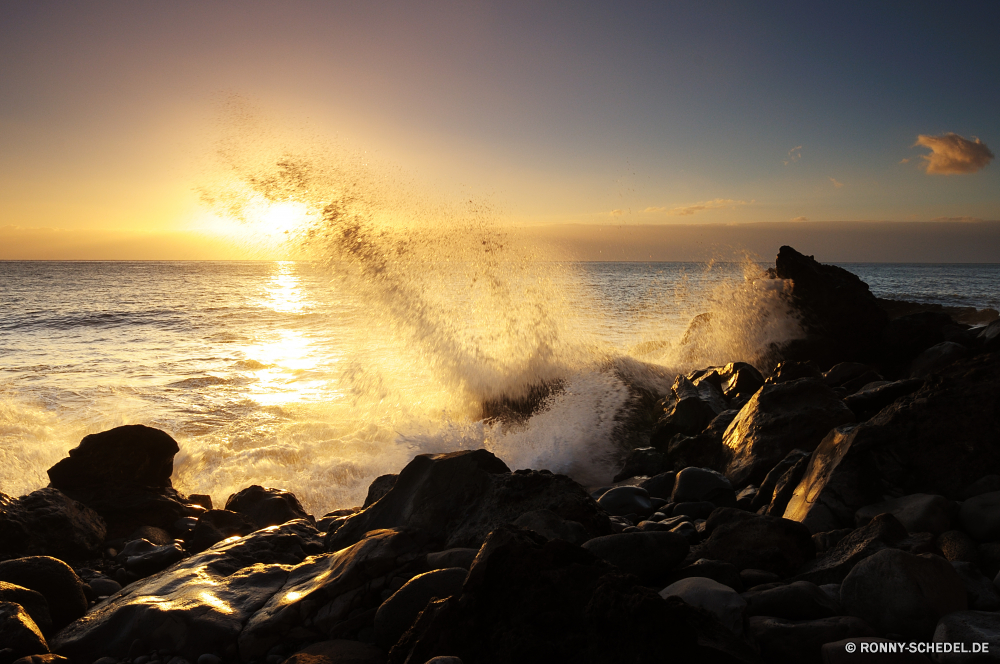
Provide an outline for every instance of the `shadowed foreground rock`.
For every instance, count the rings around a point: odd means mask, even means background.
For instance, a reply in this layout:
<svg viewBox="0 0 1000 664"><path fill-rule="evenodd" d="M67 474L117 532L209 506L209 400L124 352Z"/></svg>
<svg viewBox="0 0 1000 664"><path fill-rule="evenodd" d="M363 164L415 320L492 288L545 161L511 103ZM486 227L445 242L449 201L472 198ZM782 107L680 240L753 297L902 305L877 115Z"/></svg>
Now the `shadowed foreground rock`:
<svg viewBox="0 0 1000 664"><path fill-rule="evenodd" d="M53 488L44 488L14 500L0 494L0 559L36 555L51 555L67 560L77 560L99 556L107 531L105 522L97 513Z"/></svg>

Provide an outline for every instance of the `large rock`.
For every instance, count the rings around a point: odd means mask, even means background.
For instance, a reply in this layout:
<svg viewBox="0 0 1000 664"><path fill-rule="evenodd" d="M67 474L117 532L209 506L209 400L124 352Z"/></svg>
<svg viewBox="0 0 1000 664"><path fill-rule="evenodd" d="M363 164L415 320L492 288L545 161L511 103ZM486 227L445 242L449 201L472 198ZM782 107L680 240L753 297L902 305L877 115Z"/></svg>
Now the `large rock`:
<svg viewBox="0 0 1000 664"><path fill-rule="evenodd" d="M755 569L769 571L785 578L815 556L815 548L810 534L805 527L798 523L777 517L748 515L712 528L710 536L704 545L708 557L734 564L738 570ZM717 517L713 511L712 519Z"/></svg>
<svg viewBox="0 0 1000 664"><path fill-rule="evenodd" d="M855 517L858 526L864 525L879 514L890 513L911 533L929 532L938 535L950 529L952 521L958 512L958 505L942 496L926 494L912 494L866 506L857 511Z"/></svg>
<svg viewBox="0 0 1000 664"><path fill-rule="evenodd" d="M0 500L0 559L37 555L48 555L67 560L81 560L99 556L107 531L105 522L97 513L53 488L44 488L16 499Z"/></svg>
<svg viewBox="0 0 1000 664"><path fill-rule="evenodd" d="M390 652L389 663L426 662L436 656L455 656L466 662L579 662L583 663L663 661L665 651L676 661L757 661L747 645L711 617L675 598L665 601L651 589L636 585L634 577L626 576L584 550L559 540L547 541L531 533L507 526L490 533L471 569L460 597L431 603Z"/></svg>
<svg viewBox="0 0 1000 664"><path fill-rule="evenodd" d="M513 525L531 530L540 534L547 539L562 539L571 543L581 545L589 539L586 529L579 523L565 520L549 510L535 510L524 514L514 521Z"/></svg>
<svg viewBox="0 0 1000 664"><path fill-rule="evenodd" d="M758 590L752 590L741 595L747 604L746 612L747 616L770 616L792 620L809 620L832 617L840 614L840 606L825 591L815 584L804 581L797 581L790 584Z"/></svg>
<svg viewBox="0 0 1000 664"><path fill-rule="evenodd" d="M34 590L0 580L0 602L11 602L21 605L40 629L44 635L52 635L52 621L47 601L42 594Z"/></svg>
<svg viewBox="0 0 1000 664"><path fill-rule="evenodd" d="M684 560L690 548L687 540L680 534L668 531L645 531L614 534L592 539L583 544L583 548L595 556L614 565L623 571L635 575L645 581L650 581L666 574Z"/></svg>
<svg viewBox="0 0 1000 664"><path fill-rule="evenodd" d="M291 571L309 555L323 553L320 534L308 521L295 521L260 531L242 539L221 543L154 576L132 583L106 602L97 606L83 619L72 623L52 639L53 650L75 661L91 661L104 656L124 658L135 640L145 652L157 649L175 653L193 662L203 653L232 648L249 620L285 583Z"/></svg>
<svg viewBox="0 0 1000 664"><path fill-rule="evenodd" d="M758 490L751 501L751 510L755 512L761 508L769 505L772 501L776 486L789 470L796 466L802 458L808 459L810 453L799 449L793 449L769 471L759 486Z"/></svg>
<svg viewBox="0 0 1000 664"><path fill-rule="evenodd" d="M659 595L665 599L672 596L680 597L687 604L703 609L713 615L718 621L735 634L743 635L744 615L747 603L737 592L730 587L705 577L690 577L675 582L660 591Z"/></svg>
<svg viewBox="0 0 1000 664"><path fill-rule="evenodd" d="M784 383L766 385L751 398L726 430L722 441L731 456L724 473L737 488L749 483L759 484L770 470L793 449L812 451L832 428L855 421L853 414L833 390L816 379L800 379Z"/></svg>
<svg viewBox="0 0 1000 664"><path fill-rule="evenodd" d="M892 514L881 514L862 527L855 530L844 537L830 550L798 571L796 579L812 582L819 585L842 582L857 563L887 548L895 546L907 537L907 531Z"/></svg>
<svg viewBox="0 0 1000 664"><path fill-rule="evenodd" d="M642 517L647 517L655 511L647 491L641 487L631 486L618 486L604 492L597 501L599 506L612 516L626 516L632 514Z"/></svg>
<svg viewBox="0 0 1000 664"><path fill-rule="evenodd" d="M512 522L529 510L548 509L564 519L580 523L591 536L610 534L611 526L607 516L581 486L566 476L552 474L547 471L519 471L512 474L505 464L485 449L436 455L417 455L400 473L392 489L378 501L363 511L345 519L342 525L328 536L327 547L332 550L345 547L358 541L369 531L384 528L409 527L425 532L428 537L440 539L444 548L459 547L478 548L488 533L503 524Z"/></svg>
<svg viewBox="0 0 1000 664"><path fill-rule="evenodd" d="M678 503L689 502L710 502L719 507L733 507L736 503L735 493L728 479L716 471L707 468L689 467L677 473L670 502Z"/></svg>
<svg viewBox="0 0 1000 664"><path fill-rule="evenodd" d="M932 639L935 643L964 644L968 651L973 651L973 645L989 644L986 649L981 649L977 652L957 653L944 653L935 655L935 661L944 664L961 664L974 662L995 661L1000 650L1000 614L995 612L977 611L956 611L942 617L935 628Z"/></svg>
<svg viewBox="0 0 1000 664"><path fill-rule="evenodd" d="M418 575L411 579L380 605L374 619L374 626L377 643L386 650L392 647L403 633L411 626L418 615L433 598L447 598L461 593L468 571L460 567L436 570Z"/></svg>
<svg viewBox="0 0 1000 664"><path fill-rule="evenodd" d="M859 562L841 584L841 601L847 613L861 618L883 633L896 633L914 640L929 641L940 618L950 612L967 610L966 588L959 575L948 561L932 554L915 555L895 549L885 549Z"/></svg>
<svg viewBox="0 0 1000 664"><path fill-rule="evenodd" d="M188 502L173 488L170 480L174 455L180 450L175 440L163 431L141 425L127 425L84 437L79 446L71 450L68 457L61 460L48 470L51 486L94 510L106 521L110 538L125 536L140 526L149 525L169 529L178 519L203 512L203 507Z"/></svg>
<svg viewBox="0 0 1000 664"><path fill-rule="evenodd" d="M29 655L48 653L49 649L41 632L30 617L19 604L0 600L0 643L4 650L10 650L5 655L12 661L17 658Z"/></svg>
<svg viewBox="0 0 1000 664"><path fill-rule="evenodd" d="M244 515L256 529L282 524L288 521L304 518L311 518L306 512L294 494L280 489L253 485L238 492L229 497L225 506L225 510Z"/></svg>
<svg viewBox="0 0 1000 664"><path fill-rule="evenodd" d="M0 581L24 587L37 592L43 596L48 603L53 629L56 631L85 614L88 605L84 590L84 583L66 563L51 557L34 556L0 562Z"/></svg>
<svg viewBox="0 0 1000 664"><path fill-rule="evenodd" d="M923 378L969 356L970 352L965 346L951 341L944 341L925 350L912 361L910 371L910 378Z"/></svg>
<svg viewBox="0 0 1000 664"><path fill-rule="evenodd" d="M257 529L251 521L244 515L231 511L210 509L200 516L189 538L189 548L195 552L200 552L217 543L233 536L245 536Z"/></svg>
<svg viewBox="0 0 1000 664"><path fill-rule="evenodd" d="M837 266L820 264L811 256L806 256L787 246L782 246L776 258L774 275L778 278L792 281L788 298L800 316L807 338L785 349L785 356L793 360L815 360L823 369L847 360L869 362L876 357L882 333L889 320L866 284L855 275Z"/></svg>
<svg viewBox="0 0 1000 664"><path fill-rule="evenodd" d="M996 445L996 431L1000 430L1000 354L987 354L963 361L929 378L922 388L887 407L869 421L854 427L841 427L828 435L813 454L810 464L785 512L785 517L805 523L815 533L853 525L854 514L860 507L881 501L883 495L936 494L954 500L960 499L966 487L986 474L1000 474L1000 446Z"/></svg>
<svg viewBox="0 0 1000 664"><path fill-rule="evenodd" d="M886 375L905 377L913 360L926 349L946 341L946 330L954 325L954 321L944 312L923 311L905 315L892 319L882 332L882 348L880 354L881 363Z"/></svg>
<svg viewBox="0 0 1000 664"><path fill-rule="evenodd" d="M678 375L664 404L664 414L652 429L650 440L651 446L663 450L673 437L678 434L693 436L704 430L713 419L725 409L726 404L707 397L686 377Z"/></svg>

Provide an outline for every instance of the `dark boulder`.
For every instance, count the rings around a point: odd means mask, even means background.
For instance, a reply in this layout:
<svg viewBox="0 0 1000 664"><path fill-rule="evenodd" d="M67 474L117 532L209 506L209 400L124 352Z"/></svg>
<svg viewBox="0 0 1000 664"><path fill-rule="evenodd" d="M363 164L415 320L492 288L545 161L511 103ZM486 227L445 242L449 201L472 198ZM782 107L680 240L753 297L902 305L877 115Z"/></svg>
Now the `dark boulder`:
<svg viewBox="0 0 1000 664"><path fill-rule="evenodd" d="M665 457L663 453L653 447L634 448L629 452L620 471L614 476L613 481L618 482L632 477L641 476L650 477L658 475L664 469Z"/></svg>
<svg viewBox="0 0 1000 664"><path fill-rule="evenodd" d="M41 632L30 617L19 604L0 600L0 643L7 652L3 653L10 661L25 656L48 653L49 648Z"/></svg>
<svg viewBox="0 0 1000 664"><path fill-rule="evenodd" d="M751 511L756 511L770 504L774 495L775 488L781 478L803 458L809 458L809 452L798 449L793 449L766 474L750 504Z"/></svg>
<svg viewBox="0 0 1000 664"><path fill-rule="evenodd" d="M824 644L850 637L870 637L876 635L876 631L864 621L852 616L840 616L801 621L795 621L774 617L754 616L749 619L750 632L760 648L761 655L766 662L777 664L819 664L823 661L821 652Z"/></svg>
<svg viewBox="0 0 1000 664"><path fill-rule="evenodd" d="M461 594L468 571L460 567L432 571L418 575L411 579L380 605L374 619L374 628L378 646L387 650L393 646L407 629L411 626L418 615L433 598L442 599Z"/></svg>
<svg viewBox="0 0 1000 664"><path fill-rule="evenodd" d="M945 330L954 325L954 321L946 313L925 311L894 318L884 329L882 335L881 364L886 376L894 376L905 377L913 360L925 350L946 340Z"/></svg>
<svg viewBox="0 0 1000 664"><path fill-rule="evenodd" d="M173 488L170 480L174 455L180 450L175 440L163 431L141 425L127 425L84 437L78 447L70 450L69 455L47 470L51 486L97 512L107 523L109 538L124 536L143 524L169 529L180 518L200 513L204 508L188 502Z"/></svg>
<svg viewBox="0 0 1000 664"><path fill-rule="evenodd" d="M953 364L957 361L970 356L970 351L963 345L949 341L944 341L925 350L911 362L909 377L917 379L923 378Z"/></svg>
<svg viewBox="0 0 1000 664"><path fill-rule="evenodd" d="M646 490L649 496L666 500L670 499L676 479L676 471L668 471L651 477L639 483L638 487Z"/></svg>
<svg viewBox="0 0 1000 664"><path fill-rule="evenodd" d="M771 374L764 383L769 384L783 383L804 378L820 379L824 376L814 362L810 361L784 361L778 363Z"/></svg>
<svg viewBox="0 0 1000 664"><path fill-rule="evenodd" d="M880 501L882 496L921 493L937 494L953 500L959 499L970 484L987 474L1000 474L1000 446L996 446L996 433L1000 428L1000 354L986 354L960 362L933 376L916 392L900 399L867 422L853 427L841 427L831 432L814 452L808 468L785 512L785 516L807 524L814 533L852 525L855 512L862 507Z"/></svg>
<svg viewBox="0 0 1000 664"><path fill-rule="evenodd" d="M815 360L822 369L844 361L870 362L876 355L883 330L889 322L887 316L866 284L855 275L837 266L820 264L811 256L806 256L787 246L782 246L776 258L774 272L777 278L791 280L789 301L800 316L807 338L782 350L785 357L791 360Z"/></svg>
<svg viewBox="0 0 1000 664"><path fill-rule="evenodd" d="M966 648L971 649L973 644L988 644L988 654L949 654L934 661L947 663L996 661L996 652L1000 651L1000 613L968 610L950 613L942 617L934 630L933 639L934 643L967 644Z"/></svg>
<svg viewBox="0 0 1000 664"><path fill-rule="evenodd" d="M671 393L664 402L664 414L655 425L650 435L650 445L663 450L673 437L678 434L693 436L704 430L715 417L725 409L725 404L716 402L710 398L706 399L699 389L685 376L678 376L671 389Z"/></svg>
<svg viewBox="0 0 1000 664"><path fill-rule="evenodd" d="M37 591L0 580L0 602L12 602L21 605L44 635L52 635L52 622L47 600Z"/></svg>
<svg viewBox="0 0 1000 664"><path fill-rule="evenodd" d="M122 551L117 557L117 561L123 565L127 571L139 577L145 577L165 569L184 558L186 554L179 544L173 543L158 546L145 539L139 539L128 542Z"/></svg>
<svg viewBox="0 0 1000 664"><path fill-rule="evenodd" d="M582 544L590 538L585 528L577 522L563 519L549 510L536 510L526 513L516 519L513 524L519 527L534 531L547 539L561 539L574 544Z"/></svg>
<svg viewBox="0 0 1000 664"><path fill-rule="evenodd" d="M968 608L973 610L992 611L1000 611L1000 591L990 578L986 577L975 564L967 562L953 562L952 565L962 580L966 588Z"/></svg>
<svg viewBox="0 0 1000 664"><path fill-rule="evenodd" d="M0 559L37 555L48 555L67 560L81 560L99 556L106 534L106 523L97 513L53 488L44 488L16 499L0 500Z"/></svg>
<svg viewBox="0 0 1000 664"><path fill-rule="evenodd" d="M340 527L327 538L327 548L333 550L353 544L369 531L382 528L409 527L425 532L428 537L440 539L445 547L478 547L489 532L503 524L512 522L526 512L541 509L550 510L565 520L579 522L592 537L612 532L607 515L578 483L565 476L542 471L521 470L512 474L505 464L485 449L436 455L418 455L401 471L393 488L380 500L365 510L345 519Z"/></svg>
<svg viewBox="0 0 1000 664"><path fill-rule="evenodd" d="M640 487L632 486L620 486L614 487L603 493L597 501L598 505L610 515L623 517L632 514L642 517L649 517L655 510L651 498L645 490Z"/></svg>
<svg viewBox="0 0 1000 664"><path fill-rule="evenodd" d="M213 510L207 511L200 516L189 538L189 549L194 552L200 552L219 542L234 536L245 536L256 530L253 523L243 514L226 510Z"/></svg>
<svg viewBox="0 0 1000 664"><path fill-rule="evenodd" d="M842 582L854 567L859 562L887 548L896 546L908 536L904 526L890 514L880 514L864 526L853 531L843 537L824 555L809 563L798 571L795 579L809 581L819 585Z"/></svg>
<svg viewBox="0 0 1000 664"><path fill-rule="evenodd" d="M761 590L750 590L742 595L747 604L746 612L748 616L770 616L792 620L809 620L832 617L841 614L840 605L831 599L825 591L815 584L804 581L797 581L789 584Z"/></svg>
<svg viewBox="0 0 1000 664"><path fill-rule="evenodd" d="M296 497L290 492L279 489L252 485L230 496L226 501L225 510L242 514L258 529L282 524L292 520L304 518L311 519Z"/></svg>
<svg viewBox="0 0 1000 664"><path fill-rule="evenodd" d="M784 578L815 557L815 549L809 531L801 524L777 517L752 515L742 512L748 517L738 517L734 520L718 525L712 524L711 533L704 546L708 557L733 564L740 570L751 568L770 571Z"/></svg>
<svg viewBox="0 0 1000 664"><path fill-rule="evenodd" d="M37 592L43 596L48 603L53 629L57 631L86 613L88 604L84 591L84 583L66 563L51 557L34 556L0 562L0 581L24 587Z"/></svg>
<svg viewBox="0 0 1000 664"><path fill-rule="evenodd" d="M286 660L281 664L385 664L385 653L382 649L367 643L343 639L336 639L312 644L300 650ZM205 664L199 660L198 664Z"/></svg>
<svg viewBox="0 0 1000 664"><path fill-rule="evenodd" d="M648 531L613 534L592 539L583 544L583 548L595 556L616 566L624 572L634 575L647 582L662 578L685 559L690 548L687 540L678 533L666 531Z"/></svg>
<svg viewBox="0 0 1000 664"><path fill-rule="evenodd" d="M763 510L764 514L775 516L783 516L788 504L808 466L810 454L806 452L805 456L800 456L793 465L784 472L777 480L770 504Z"/></svg>
<svg viewBox="0 0 1000 664"><path fill-rule="evenodd" d="M395 484L398 475L394 474L388 474L376 477L369 486L368 492L362 508L366 508L373 504L389 492Z"/></svg>
<svg viewBox="0 0 1000 664"><path fill-rule="evenodd" d="M958 513L958 505L942 496L923 494L907 495L863 507L856 512L855 517L856 525L863 526L879 514L890 513L911 533L930 533L937 535L949 530Z"/></svg>
<svg viewBox="0 0 1000 664"><path fill-rule="evenodd" d="M752 397L726 430L723 441L730 457L724 472L734 486L740 487L748 483L759 484L770 470L793 449L812 451L832 428L854 421L854 415L831 389L815 379L798 379L790 382L765 386Z"/></svg>
<svg viewBox="0 0 1000 664"><path fill-rule="evenodd" d="M678 503L708 501L719 507L733 507L736 503L736 496L730 481L720 473L709 468L689 467L677 473L671 497L671 502Z"/></svg>
<svg viewBox="0 0 1000 664"><path fill-rule="evenodd" d="M869 419L898 399L913 393L922 387L924 383L923 379L906 379L882 384L870 389L864 389L847 396L844 400L846 404L856 416L857 421L861 422Z"/></svg>
<svg viewBox="0 0 1000 664"><path fill-rule="evenodd" d="M673 571L665 576L664 582L668 585L685 578L694 577L702 577L711 579L729 587L739 593L744 592L745 588L738 569L730 563L702 558L689 565Z"/></svg>

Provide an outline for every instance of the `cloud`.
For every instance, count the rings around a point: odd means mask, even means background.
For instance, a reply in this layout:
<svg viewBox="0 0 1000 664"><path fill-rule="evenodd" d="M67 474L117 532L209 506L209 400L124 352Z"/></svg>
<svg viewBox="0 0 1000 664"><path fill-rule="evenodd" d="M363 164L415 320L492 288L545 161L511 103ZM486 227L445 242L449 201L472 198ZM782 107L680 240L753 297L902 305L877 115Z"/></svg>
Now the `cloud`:
<svg viewBox="0 0 1000 664"><path fill-rule="evenodd" d="M641 211L645 213L656 212L666 212L670 208L664 207L648 207Z"/></svg>
<svg viewBox="0 0 1000 664"><path fill-rule="evenodd" d="M787 159L783 160L783 164L786 165L797 162L801 159L801 151L803 146L800 145L793 148L788 151L787 155Z"/></svg>
<svg viewBox="0 0 1000 664"><path fill-rule="evenodd" d="M833 186L837 189L841 188L844 186L842 182L840 182L831 176L829 179L833 184Z"/></svg>
<svg viewBox="0 0 1000 664"><path fill-rule="evenodd" d="M939 174L943 175L973 173L982 169L994 159L993 153L977 137L974 142L952 132L939 136L919 135L914 146L918 145L928 148L932 151L930 155L922 155L925 170L927 174Z"/></svg>
<svg viewBox="0 0 1000 664"><path fill-rule="evenodd" d="M941 222L951 222L970 223L981 222L984 220L976 217L966 216L960 217L940 217L934 218L930 221Z"/></svg>
<svg viewBox="0 0 1000 664"><path fill-rule="evenodd" d="M667 213L674 216L689 216L701 211L726 208L733 208L754 203L754 199L749 202L730 199L716 199L709 201L701 202L690 205L671 208ZM658 211L664 210L664 208L647 208L647 210Z"/></svg>
<svg viewBox="0 0 1000 664"><path fill-rule="evenodd" d="M610 212L610 215L614 217L616 216L620 216L623 214L623 210L619 209L615 209Z"/></svg>
<svg viewBox="0 0 1000 664"><path fill-rule="evenodd" d="M905 164L910 162L909 158L903 158L897 163L901 164Z"/></svg>
<svg viewBox="0 0 1000 664"><path fill-rule="evenodd" d="M808 218L804 216L798 216L793 218L789 221L796 222L803 222L808 221Z"/></svg>

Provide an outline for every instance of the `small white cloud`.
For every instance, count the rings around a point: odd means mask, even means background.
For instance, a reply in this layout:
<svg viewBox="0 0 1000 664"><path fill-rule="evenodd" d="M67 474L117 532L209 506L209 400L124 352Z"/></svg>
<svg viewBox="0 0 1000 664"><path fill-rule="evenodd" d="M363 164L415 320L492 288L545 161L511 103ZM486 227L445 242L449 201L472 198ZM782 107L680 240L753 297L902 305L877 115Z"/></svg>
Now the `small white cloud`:
<svg viewBox="0 0 1000 664"><path fill-rule="evenodd" d="M968 223L981 222L984 220L976 217L966 216L960 217L941 217L933 218L932 221L941 222L951 222Z"/></svg>
<svg viewBox="0 0 1000 664"><path fill-rule="evenodd" d="M668 207L648 207L641 211L645 213L658 212L664 212L668 211Z"/></svg>
<svg viewBox="0 0 1000 664"><path fill-rule="evenodd" d="M803 146L799 145L789 150L787 154L787 158L783 160L783 164L786 165L797 162L801 159L801 151Z"/></svg>
<svg viewBox="0 0 1000 664"><path fill-rule="evenodd" d="M832 183L835 188L838 189L843 187L844 186L842 182L840 182L831 176L829 179Z"/></svg>
<svg viewBox="0 0 1000 664"><path fill-rule="evenodd" d="M808 221L808 218L804 216L798 216L793 218L789 221L796 222L803 222Z"/></svg>
<svg viewBox="0 0 1000 664"><path fill-rule="evenodd" d="M932 151L930 155L922 155L925 170L927 174L940 174L944 175L974 173L982 169L994 159L993 153L976 137L974 142L952 132L939 136L919 135L914 146L918 145L928 148Z"/></svg>
<svg viewBox="0 0 1000 664"><path fill-rule="evenodd" d="M701 211L726 208L734 208L754 203L755 199L749 202L741 200L725 199L713 199L715 200L701 202L690 205L671 208L667 213L674 216L689 216Z"/></svg>
<svg viewBox="0 0 1000 664"><path fill-rule="evenodd" d="M903 158L897 163L902 164L910 163L908 162L911 161L907 158Z"/></svg>
<svg viewBox="0 0 1000 664"><path fill-rule="evenodd" d="M614 217L623 215L623 210L619 209L615 209L610 212L610 216Z"/></svg>

